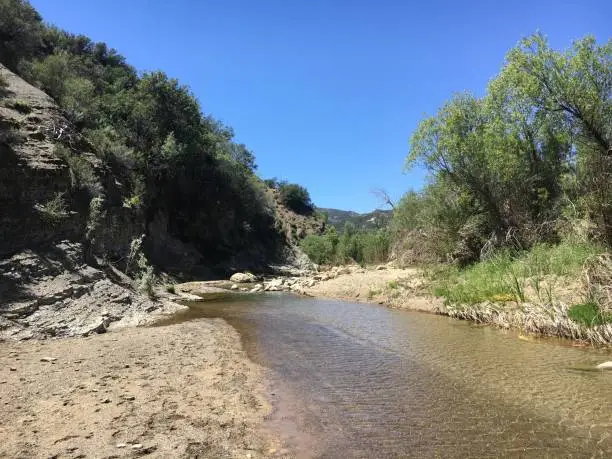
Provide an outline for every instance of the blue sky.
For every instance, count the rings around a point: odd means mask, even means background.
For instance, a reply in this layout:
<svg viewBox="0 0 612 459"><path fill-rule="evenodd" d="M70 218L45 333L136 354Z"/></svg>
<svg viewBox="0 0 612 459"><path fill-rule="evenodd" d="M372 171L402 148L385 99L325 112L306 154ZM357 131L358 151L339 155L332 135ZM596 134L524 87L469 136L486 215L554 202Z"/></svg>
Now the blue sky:
<svg viewBox="0 0 612 459"><path fill-rule="evenodd" d="M454 92L468 90L481 95L487 83L501 68L505 54L522 37L539 29L547 35L555 48L566 48L575 39L591 33L602 43L612 36L612 1L517 0L495 1L286 0L114 0L96 1L74 0L30 0L47 21L75 33L81 33L117 49L139 70L162 70L191 87L203 109L234 128L237 139L254 151L262 178L274 176L307 186L316 205L369 212L379 204L369 190L383 186L397 200L406 190L422 187L425 176L422 170L402 173L410 135L423 115L432 113Z"/></svg>

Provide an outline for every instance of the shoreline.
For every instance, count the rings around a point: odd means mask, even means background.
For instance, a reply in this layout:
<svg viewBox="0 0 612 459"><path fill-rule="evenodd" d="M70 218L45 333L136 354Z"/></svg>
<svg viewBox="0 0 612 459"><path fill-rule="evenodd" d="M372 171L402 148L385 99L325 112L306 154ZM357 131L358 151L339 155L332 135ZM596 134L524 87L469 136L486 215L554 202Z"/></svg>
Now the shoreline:
<svg viewBox="0 0 612 459"><path fill-rule="evenodd" d="M612 346L612 323L589 327L570 320L568 315L569 303L558 300L551 304L533 301L496 303L490 302L460 306L446 304L442 298L432 295L429 291L430 284L419 268L395 268L391 264L365 268L354 265L329 268L324 271L301 277L276 277L241 283L229 281L192 282L175 286L186 301L205 300L219 290L239 294L272 291L285 291L308 296L382 305L392 308L437 314L481 324L542 337L551 337L569 340L576 345Z"/></svg>
<svg viewBox="0 0 612 459"><path fill-rule="evenodd" d="M337 299L383 305L395 309L400 309L437 314L504 329L511 329L540 337L550 337L566 339L579 345L593 345L612 346L612 324L587 327L570 320L567 315L568 306L561 302L549 305L526 302L519 305L510 306L492 302L460 307L445 305L443 299L426 292L428 285L420 270L416 268L399 269L382 265L373 269L354 269L342 270L342 274L321 281L312 287L304 289L304 293L312 297ZM366 290L368 295L363 297Z"/></svg>
<svg viewBox="0 0 612 459"><path fill-rule="evenodd" d="M88 337L7 342L0 348L0 434L3 439L0 457L48 457L56 455L63 457L129 457L150 454L160 457L267 457L274 443L262 429L263 420L271 413L271 406L265 395L264 369L249 360L236 330L222 319L188 321L159 327L133 327Z"/></svg>

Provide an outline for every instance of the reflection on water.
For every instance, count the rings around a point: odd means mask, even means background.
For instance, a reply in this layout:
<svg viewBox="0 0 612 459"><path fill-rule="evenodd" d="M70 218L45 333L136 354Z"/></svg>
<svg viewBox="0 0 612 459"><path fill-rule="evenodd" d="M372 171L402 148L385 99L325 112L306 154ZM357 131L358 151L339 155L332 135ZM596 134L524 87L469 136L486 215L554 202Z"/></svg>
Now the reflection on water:
<svg viewBox="0 0 612 459"><path fill-rule="evenodd" d="M610 350L562 346L555 343L518 340L515 334L437 316L389 309L379 306L278 295L263 295L231 302L203 303L174 318L173 322L203 317L222 317L238 329L251 359L271 369L277 412L270 424L273 429L286 429L284 436L300 457L612 457L612 372L591 371L593 365L612 358Z"/></svg>

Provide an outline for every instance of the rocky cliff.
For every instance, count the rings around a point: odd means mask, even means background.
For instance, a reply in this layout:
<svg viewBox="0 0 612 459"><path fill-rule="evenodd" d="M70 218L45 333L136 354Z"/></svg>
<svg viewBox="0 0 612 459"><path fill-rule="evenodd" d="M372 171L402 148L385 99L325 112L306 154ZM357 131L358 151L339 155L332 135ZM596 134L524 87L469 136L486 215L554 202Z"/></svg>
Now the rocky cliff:
<svg viewBox="0 0 612 459"><path fill-rule="evenodd" d="M131 262L136 264L136 250L145 254L157 274L169 272L184 279L216 277L247 268L260 270L272 265L281 270L307 269L312 267L293 243L306 234L322 230L322 223L295 215L283 208L273 198L276 227L270 237L281 241L280 248L273 256L258 246L240 251L213 266L206 265L206 258L187 241L180 240L169 231L170 222L167 214L142 215L125 205L122 178L98 158L89 144L69 122L52 98L0 65L0 214L0 339L74 335L101 332L117 324L142 322L150 312L170 307L166 302L145 297L134 290L134 273L128 269ZM79 183L83 174L87 174L87 190ZM104 207L100 207L101 201L91 197L104 196Z"/></svg>

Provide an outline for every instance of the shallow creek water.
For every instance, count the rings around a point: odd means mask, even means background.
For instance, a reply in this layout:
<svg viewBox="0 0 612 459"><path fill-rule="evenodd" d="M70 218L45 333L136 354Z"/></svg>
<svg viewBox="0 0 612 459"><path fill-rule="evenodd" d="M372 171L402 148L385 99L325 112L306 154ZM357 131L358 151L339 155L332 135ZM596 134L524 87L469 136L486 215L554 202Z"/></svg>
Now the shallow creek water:
<svg viewBox="0 0 612 459"><path fill-rule="evenodd" d="M270 396L275 410L266 425L289 445L293 454L303 457L612 457L612 371L593 370L597 363L612 359L610 349L577 348L563 341L518 339L518 332L506 332L440 316L390 309L380 306L329 300L304 298L281 294L268 294L221 302L209 302L193 305L190 310L173 317L172 322L208 317L224 318L239 331L249 358L271 370Z"/></svg>

